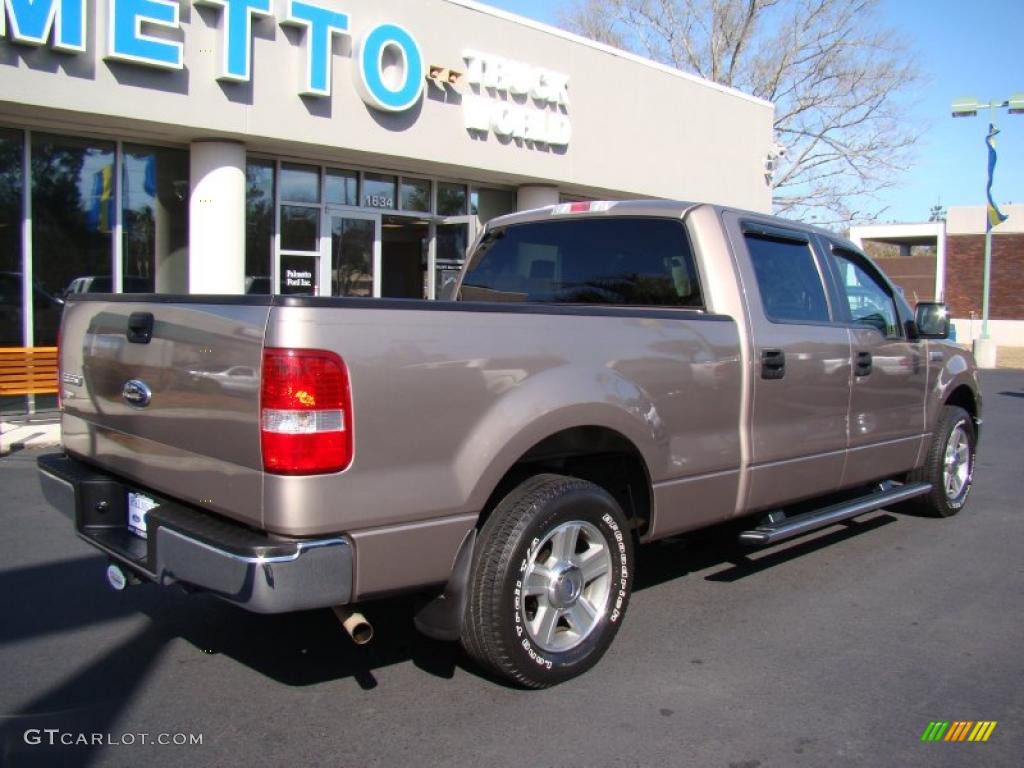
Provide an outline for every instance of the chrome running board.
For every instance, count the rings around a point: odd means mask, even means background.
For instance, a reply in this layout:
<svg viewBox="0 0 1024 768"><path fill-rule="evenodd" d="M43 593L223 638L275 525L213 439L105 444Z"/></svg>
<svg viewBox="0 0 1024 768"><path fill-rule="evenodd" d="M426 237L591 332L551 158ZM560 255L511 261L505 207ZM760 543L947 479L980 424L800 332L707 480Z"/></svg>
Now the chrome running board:
<svg viewBox="0 0 1024 768"><path fill-rule="evenodd" d="M739 536L739 541L744 544L756 547L772 544L838 523L844 520L931 492L932 484L921 482L901 485L877 491L859 498L802 514L773 523L763 524L752 530L743 531Z"/></svg>

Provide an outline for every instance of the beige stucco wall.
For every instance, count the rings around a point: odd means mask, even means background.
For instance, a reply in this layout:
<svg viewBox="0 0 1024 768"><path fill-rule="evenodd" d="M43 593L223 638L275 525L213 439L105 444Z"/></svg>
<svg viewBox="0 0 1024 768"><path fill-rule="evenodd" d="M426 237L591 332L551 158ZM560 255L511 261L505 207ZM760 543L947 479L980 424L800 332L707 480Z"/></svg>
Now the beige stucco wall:
<svg viewBox="0 0 1024 768"><path fill-rule="evenodd" d="M947 234L954 235L984 234L986 230L986 215L987 208L983 206L961 206L949 208L947 213L946 228ZM1024 204L1005 204L1000 206L1000 211L1009 218L991 230L994 235L1024 233Z"/></svg>
<svg viewBox="0 0 1024 768"><path fill-rule="evenodd" d="M275 17L254 23L252 77L249 83L218 82L221 11L180 2L180 31L147 30L150 34L184 42L184 69L172 72L105 60L107 0L88 0L87 51L75 55L13 43L8 35L0 41L0 123L70 134L93 133L125 139L185 143L198 138L242 139L250 151L505 184L550 183L570 194L665 197L716 202L762 211L770 211L770 191L764 180L764 161L772 140L772 105L533 24L524 23L460 0L321 0L318 4L348 13L353 41L378 22L395 22L405 27L418 41L426 63L464 69L462 53L470 48L568 74L572 139L562 152L473 137L464 127L461 104L431 86L418 106L404 113L386 114L367 107L355 89L351 40L338 39L333 58L333 93L327 99L298 96L306 62L301 31L281 25L287 3L275 2Z"/></svg>

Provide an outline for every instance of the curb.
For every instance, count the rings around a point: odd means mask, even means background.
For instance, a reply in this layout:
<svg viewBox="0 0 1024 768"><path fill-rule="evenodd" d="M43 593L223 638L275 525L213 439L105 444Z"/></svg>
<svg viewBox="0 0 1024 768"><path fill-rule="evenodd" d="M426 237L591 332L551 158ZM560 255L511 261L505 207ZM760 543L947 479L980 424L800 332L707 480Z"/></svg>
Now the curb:
<svg viewBox="0 0 1024 768"><path fill-rule="evenodd" d="M61 442L61 428L59 423L18 423L0 422L0 456L4 456L14 452L30 448L57 447Z"/></svg>

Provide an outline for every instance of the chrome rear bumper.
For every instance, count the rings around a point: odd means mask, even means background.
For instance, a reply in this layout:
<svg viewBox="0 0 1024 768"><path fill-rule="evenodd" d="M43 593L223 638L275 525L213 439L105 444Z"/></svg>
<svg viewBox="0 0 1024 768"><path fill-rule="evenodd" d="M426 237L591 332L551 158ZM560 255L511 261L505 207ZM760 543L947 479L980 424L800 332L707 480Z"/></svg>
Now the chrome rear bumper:
<svg viewBox="0 0 1024 768"><path fill-rule="evenodd" d="M289 539L272 537L194 508L151 494L160 504L149 512L149 537L142 540L127 528L127 493L132 489L115 478L61 453L38 459L40 481L44 498L73 520L80 537L141 578L164 585L179 583L204 590L253 612L277 613L347 604L351 598L353 574L352 543L342 536L319 539Z"/></svg>

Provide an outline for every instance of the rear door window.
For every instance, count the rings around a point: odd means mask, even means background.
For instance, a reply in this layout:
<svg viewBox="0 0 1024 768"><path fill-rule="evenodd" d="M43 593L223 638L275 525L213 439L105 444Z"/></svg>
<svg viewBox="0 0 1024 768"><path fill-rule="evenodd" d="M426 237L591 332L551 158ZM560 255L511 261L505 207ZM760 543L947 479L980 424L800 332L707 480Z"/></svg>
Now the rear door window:
<svg viewBox="0 0 1024 768"><path fill-rule="evenodd" d="M829 322L830 315L822 280L809 242L747 232L745 236L747 247L755 273L765 315L770 321L777 322L812 323Z"/></svg>
<svg viewBox="0 0 1024 768"><path fill-rule="evenodd" d="M603 217L556 220L511 225L488 231L475 252L462 285L461 299L467 301L498 301L585 304L644 305L698 308L704 306L700 286L685 228L679 219Z"/></svg>

